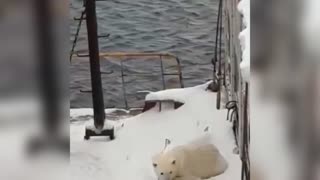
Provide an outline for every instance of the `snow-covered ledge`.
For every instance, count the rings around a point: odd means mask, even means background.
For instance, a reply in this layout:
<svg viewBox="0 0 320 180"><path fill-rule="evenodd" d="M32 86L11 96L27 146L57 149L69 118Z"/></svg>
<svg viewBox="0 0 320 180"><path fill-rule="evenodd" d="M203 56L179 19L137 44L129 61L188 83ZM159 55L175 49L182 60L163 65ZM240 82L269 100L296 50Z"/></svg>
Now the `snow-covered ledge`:
<svg viewBox="0 0 320 180"><path fill-rule="evenodd" d="M205 91L212 82L213 81L208 81L207 83L193 87L186 88L180 89L171 89L160 91L155 92L151 92L147 95L145 99L146 101L159 100L172 100L177 101L183 103L185 103L186 96L187 97L193 93L195 93L199 91Z"/></svg>
<svg viewBox="0 0 320 180"><path fill-rule="evenodd" d="M243 20L244 28L240 33L239 35L240 43L242 51L242 61L240 64L241 73L244 80L244 81L249 82L250 80L250 0L241 0L238 5L238 9L239 11L243 16Z"/></svg>

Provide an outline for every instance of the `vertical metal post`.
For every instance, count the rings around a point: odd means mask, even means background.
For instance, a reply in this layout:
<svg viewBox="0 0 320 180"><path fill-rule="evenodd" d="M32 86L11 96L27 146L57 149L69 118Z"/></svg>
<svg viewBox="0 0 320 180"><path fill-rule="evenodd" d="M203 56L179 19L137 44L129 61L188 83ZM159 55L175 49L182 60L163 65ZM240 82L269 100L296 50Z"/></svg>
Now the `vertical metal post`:
<svg viewBox="0 0 320 180"><path fill-rule="evenodd" d="M178 67L178 71L180 83L180 87L183 88L184 88L184 84L182 75L182 71L181 66L180 59L176 57L176 59Z"/></svg>
<svg viewBox="0 0 320 180"><path fill-rule="evenodd" d="M100 67L99 50L97 30L96 7L96 1L94 0L85 0L86 16L87 29L88 37L89 55L90 61L91 81L92 89L92 94L94 114L94 124L97 129L102 129L104 125L105 116L104 107L103 95L101 77Z"/></svg>
<svg viewBox="0 0 320 180"><path fill-rule="evenodd" d="M222 86L221 79L221 68L222 64L221 61L221 57L222 49L221 51L222 41L222 23L223 9L223 0L220 0L219 3L219 8L217 24L216 35L216 41L215 54L216 62L218 59L218 65L219 63L218 70L218 82L217 80L218 86L217 99L216 103L216 107L219 111L221 104L221 84ZM218 55L219 52L219 57ZM219 50L218 48L219 46Z"/></svg>
<svg viewBox="0 0 320 180"><path fill-rule="evenodd" d="M63 112L61 111L60 104L62 100L62 93L59 85L62 85L57 76L59 69L59 64L60 62L57 55L57 41L52 29L54 29L54 12L51 7L52 3L50 0L33 0L31 2L34 8L33 14L36 31L35 33L36 37L36 43L38 66L39 79L40 99L42 107L42 112L41 117L43 120L42 132L41 136L33 136L28 145L28 151L33 155L38 152L47 150L53 148L69 154L70 151L69 138L64 138L66 134L62 134L59 130L63 116Z"/></svg>
<svg viewBox="0 0 320 180"><path fill-rule="evenodd" d="M240 145L241 149L240 150L240 157L242 161L242 179L245 180L250 180L250 161L248 152L249 152L250 129L249 122L249 116L248 112L249 106L249 84L247 83L245 83L245 89L244 104L244 108L240 111L243 111L243 115L241 120L241 137L242 141Z"/></svg>
<svg viewBox="0 0 320 180"><path fill-rule="evenodd" d="M164 75L164 68L163 70L164 67L163 62L162 55L160 55L160 60L161 72L162 80L163 90L167 89L166 88L166 85Z"/></svg>
<svg viewBox="0 0 320 180"><path fill-rule="evenodd" d="M50 6L50 0L34 0L36 11L35 9L36 24L38 25L37 30L38 40L39 58L38 56L40 67L40 87L42 91L42 97L44 113L43 115L44 120L45 130L48 134L52 135L57 132L59 116L60 115L59 108L59 97L58 80L55 73L57 72L57 60L54 51L55 47L55 43L54 38L52 31L52 25L53 21Z"/></svg>
<svg viewBox="0 0 320 180"><path fill-rule="evenodd" d="M124 75L125 77L124 73L124 69L123 62L122 60L120 61L121 67L121 73L122 87L123 95L125 104L125 108L128 109L129 109L129 107L127 99L125 84Z"/></svg>

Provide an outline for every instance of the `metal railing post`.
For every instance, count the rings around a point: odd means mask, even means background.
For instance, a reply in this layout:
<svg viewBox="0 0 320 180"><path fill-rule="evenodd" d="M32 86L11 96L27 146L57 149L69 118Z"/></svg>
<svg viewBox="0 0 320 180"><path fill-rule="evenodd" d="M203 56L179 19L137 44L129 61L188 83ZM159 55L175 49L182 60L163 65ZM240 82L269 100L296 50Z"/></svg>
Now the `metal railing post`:
<svg viewBox="0 0 320 180"><path fill-rule="evenodd" d="M96 10L96 4L95 0L86 0L85 4L86 12L86 19L88 39L89 52L90 66L91 76L92 94L94 114L94 124L97 129L102 129L104 125L105 117L104 106L102 86L101 78L100 65L99 51L97 27Z"/></svg>

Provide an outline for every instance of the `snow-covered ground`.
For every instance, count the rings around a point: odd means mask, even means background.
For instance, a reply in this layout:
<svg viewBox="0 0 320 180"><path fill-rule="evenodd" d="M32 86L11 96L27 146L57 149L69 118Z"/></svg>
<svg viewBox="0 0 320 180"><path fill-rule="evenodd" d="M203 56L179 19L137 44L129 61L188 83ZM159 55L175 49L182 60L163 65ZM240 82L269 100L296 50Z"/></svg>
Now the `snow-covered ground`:
<svg viewBox="0 0 320 180"><path fill-rule="evenodd" d="M110 141L103 137L92 138L86 142L83 137L86 124L92 124L92 120L88 121L72 122L70 126L71 152L71 178L77 180L86 180L90 179L99 180L127 180L131 179L136 180L156 180L151 161L151 156L163 149L166 138L171 140L171 145L174 146L187 143L203 135L208 134L212 137L212 141L219 149L230 165L228 169L223 175L212 178L216 180L223 180L240 179L240 175L241 165L239 156L233 153L235 146L234 136L231 128L232 124L226 120L226 110L216 110L216 94L205 90L208 83L194 87L182 89L162 91L149 96L161 98L164 96L168 98L178 99L186 103L176 111L171 107L162 107L163 109L160 113L157 107L139 115L117 121L106 121L116 126L116 140ZM88 110L84 111L71 109L70 112L73 116L79 115L84 115L93 111Z"/></svg>

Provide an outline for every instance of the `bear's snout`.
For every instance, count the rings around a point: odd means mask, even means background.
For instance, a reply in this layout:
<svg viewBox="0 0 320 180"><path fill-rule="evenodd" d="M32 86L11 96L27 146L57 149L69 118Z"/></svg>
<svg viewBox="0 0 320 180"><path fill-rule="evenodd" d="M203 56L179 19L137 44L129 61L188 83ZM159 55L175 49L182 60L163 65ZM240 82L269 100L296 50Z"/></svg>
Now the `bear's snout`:
<svg viewBox="0 0 320 180"><path fill-rule="evenodd" d="M173 180L173 177L172 179L169 173L164 173L162 174L158 177L158 180Z"/></svg>

